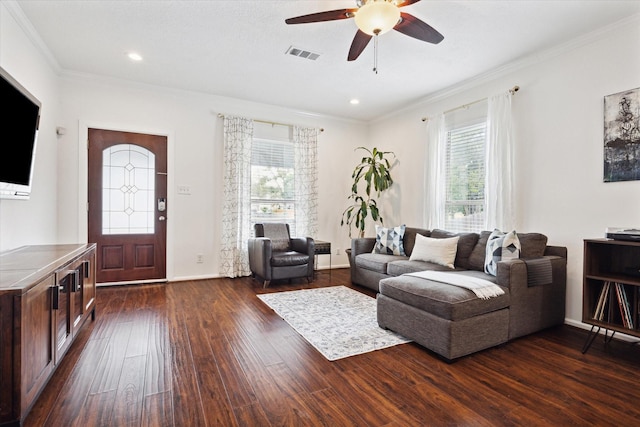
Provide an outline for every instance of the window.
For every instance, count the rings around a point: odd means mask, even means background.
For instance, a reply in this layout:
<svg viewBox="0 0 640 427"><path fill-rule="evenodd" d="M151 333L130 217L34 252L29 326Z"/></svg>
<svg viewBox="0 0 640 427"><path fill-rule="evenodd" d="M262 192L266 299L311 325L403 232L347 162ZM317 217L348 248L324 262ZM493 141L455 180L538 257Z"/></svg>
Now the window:
<svg viewBox="0 0 640 427"><path fill-rule="evenodd" d="M251 224L262 223L284 222L290 224L291 234L295 236L295 196L294 163L294 147L292 141L282 141L254 138L252 144L251 167Z"/></svg>
<svg viewBox="0 0 640 427"><path fill-rule="evenodd" d="M445 229L458 232L477 232L483 229L484 224L485 186L485 163L486 121L478 123L451 128L446 134L445 171Z"/></svg>
<svg viewBox="0 0 640 427"><path fill-rule="evenodd" d="M431 228L440 228L460 232L477 232L496 228L513 230L516 220L513 198L513 146L511 110L511 92L507 92L452 109L440 114L436 120L430 120L428 124L426 186L424 210L426 224Z"/></svg>
<svg viewBox="0 0 640 427"><path fill-rule="evenodd" d="M119 234L154 234L155 200L155 155L145 148L130 144L118 144L103 150L102 233L106 235Z"/></svg>

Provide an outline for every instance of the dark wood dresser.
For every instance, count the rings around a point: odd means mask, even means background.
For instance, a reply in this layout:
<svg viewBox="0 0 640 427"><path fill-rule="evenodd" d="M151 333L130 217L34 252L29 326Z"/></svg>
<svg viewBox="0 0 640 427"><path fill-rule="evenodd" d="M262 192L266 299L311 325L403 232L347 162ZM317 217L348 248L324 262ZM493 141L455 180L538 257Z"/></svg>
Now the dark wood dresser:
<svg viewBox="0 0 640 427"><path fill-rule="evenodd" d="M95 319L96 292L95 269L96 244L65 244L54 245L26 246L0 253L0 425L20 425L70 346L78 332L88 318Z"/></svg>

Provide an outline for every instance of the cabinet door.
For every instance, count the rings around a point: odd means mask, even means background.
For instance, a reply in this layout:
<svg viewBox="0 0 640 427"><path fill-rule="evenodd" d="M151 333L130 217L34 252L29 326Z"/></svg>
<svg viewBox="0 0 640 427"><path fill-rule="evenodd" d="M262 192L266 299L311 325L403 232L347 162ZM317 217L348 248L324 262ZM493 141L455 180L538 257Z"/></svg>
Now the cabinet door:
<svg viewBox="0 0 640 427"><path fill-rule="evenodd" d="M96 253L94 249L84 257L83 262L82 288L83 314L89 313L94 309L96 301Z"/></svg>
<svg viewBox="0 0 640 427"><path fill-rule="evenodd" d="M73 273L71 279L71 289L69 293L70 302L69 300L71 317L70 317L72 333L74 337L82 325L84 317L84 307L82 295L83 289L83 261L79 261L73 264Z"/></svg>
<svg viewBox="0 0 640 427"><path fill-rule="evenodd" d="M20 316L22 320L21 331L22 354L21 361L22 370L21 387L21 411L25 410L36 396L46 382L54 367L54 346L52 332L53 327L52 308L52 298L55 287L54 277L50 276L20 297L22 299L19 305L22 312Z"/></svg>
<svg viewBox="0 0 640 427"><path fill-rule="evenodd" d="M65 269L57 272L57 286L54 287L53 298L54 337L55 341L55 360L57 364L61 359L71 343L72 339L71 305L72 301L72 292L74 284L74 278L77 274L77 271Z"/></svg>
<svg viewBox="0 0 640 427"><path fill-rule="evenodd" d="M71 291L69 295L70 299L72 335L75 336L94 309L96 292L95 269L95 251L84 256L78 261L72 264L73 273Z"/></svg>
<svg viewBox="0 0 640 427"><path fill-rule="evenodd" d="M88 313L94 309L96 292L95 267L95 250L89 252L56 273L58 283L57 294L54 293L54 320L56 343L56 363L66 351L72 340L79 331L88 317Z"/></svg>

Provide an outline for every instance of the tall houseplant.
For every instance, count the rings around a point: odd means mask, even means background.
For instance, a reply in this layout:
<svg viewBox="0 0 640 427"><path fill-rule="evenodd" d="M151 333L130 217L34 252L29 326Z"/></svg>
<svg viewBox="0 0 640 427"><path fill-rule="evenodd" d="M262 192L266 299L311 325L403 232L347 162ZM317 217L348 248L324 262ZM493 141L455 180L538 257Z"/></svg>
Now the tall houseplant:
<svg viewBox="0 0 640 427"><path fill-rule="evenodd" d="M341 225L347 225L349 228L349 237L352 237L352 225L358 230L359 237L364 237L366 225L366 220L369 216L374 222L379 221L383 225L383 219L380 215L376 200L372 198L372 189L377 198L394 183L390 173L391 165L387 157L389 154L395 158L395 153L388 151L380 151L374 147L372 151L364 147L359 147L355 150L363 150L367 153L355 168L352 174L353 183L351 190L351 194L348 198L352 204L345 209L342 214ZM360 194L361 185L359 185L362 180L365 184L364 194Z"/></svg>

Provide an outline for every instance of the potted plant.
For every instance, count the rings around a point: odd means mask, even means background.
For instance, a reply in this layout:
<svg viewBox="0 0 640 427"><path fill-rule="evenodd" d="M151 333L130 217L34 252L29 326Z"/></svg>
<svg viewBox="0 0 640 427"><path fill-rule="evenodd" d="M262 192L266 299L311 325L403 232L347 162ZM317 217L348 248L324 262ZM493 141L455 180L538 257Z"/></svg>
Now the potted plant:
<svg viewBox="0 0 640 427"><path fill-rule="evenodd" d="M386 156L391 155L395 158L395 153L388 151L380 151L375 147L371 150L364 147L359 147L355 150L362 150L367 153L355 168L352 174L353 183L350 196L347 197L352 203L343 212L341 222L341 226L346 224L349 228L349 237L352 237L352 225L357 229L359 237L364 237L366 225L366 220L369 216L374 222L379 221L383 225L383 219L380 215L376 200L372 198L372 189L377 198L394 183L390 173L391 164ZM360 194L361 184L363 180L365 184L364 193Z"/></svg>

